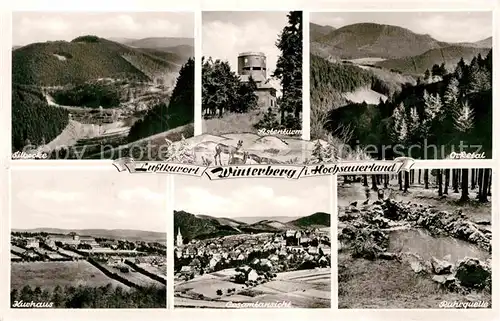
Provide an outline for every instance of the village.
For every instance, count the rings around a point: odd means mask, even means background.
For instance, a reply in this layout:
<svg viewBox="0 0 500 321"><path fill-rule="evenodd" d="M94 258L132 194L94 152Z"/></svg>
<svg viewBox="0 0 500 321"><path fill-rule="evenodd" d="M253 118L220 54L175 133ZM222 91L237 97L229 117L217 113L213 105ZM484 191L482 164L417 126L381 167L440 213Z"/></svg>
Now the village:
<svg viewBox="0 0 500 321"><path fill-rule="evenodd" d="M270 291L276 296L276 291L270 290L276 287L281 287L282 296L286 296L301 288L301 296L308 297L311 284L309 283L311 279L316 292L324 291L322 282L327 279L329 288L331 257L330 228L319 229L289 230L276 233L239 234L203 240L194 239L185 244L181 228L177 231L174 268L175 272L175 288L176 306L198 306L192 300L205 301L218 301L233 300L250 301L268 294L263 292ZM262 291L258 286L265 284L266 291ZM288 285L295 289L283 289ZM324 298L329 301L329 292Z"/></svg>
<svg viewBox="0 0 500 321"><path fill-rule="evenodd" d="M166 243L139 241L133 241L121 239L102 238L82 235L72 232L65 234L50 234L43 232L38 233L20 232L12 232L11 239L11 264L32 264L32 262L56 262L87 261L106 274L112 275L117 274L125 279L125 286L143 286L151 284L166 283ZM145 276L139 277L139 273Z"/></svg>

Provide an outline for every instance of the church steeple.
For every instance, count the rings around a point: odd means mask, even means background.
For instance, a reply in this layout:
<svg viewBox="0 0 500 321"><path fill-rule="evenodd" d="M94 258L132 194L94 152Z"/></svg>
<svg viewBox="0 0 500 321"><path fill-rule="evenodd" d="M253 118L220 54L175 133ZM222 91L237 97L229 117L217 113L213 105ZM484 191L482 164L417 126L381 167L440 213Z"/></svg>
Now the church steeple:
<svg viewBox="0 0 500 321"><path fill-rule="evenodd" d="M176 246L182 246L183 244L182 233L181 235L180 226L178 229L178 233L176 239Z"/></svg>

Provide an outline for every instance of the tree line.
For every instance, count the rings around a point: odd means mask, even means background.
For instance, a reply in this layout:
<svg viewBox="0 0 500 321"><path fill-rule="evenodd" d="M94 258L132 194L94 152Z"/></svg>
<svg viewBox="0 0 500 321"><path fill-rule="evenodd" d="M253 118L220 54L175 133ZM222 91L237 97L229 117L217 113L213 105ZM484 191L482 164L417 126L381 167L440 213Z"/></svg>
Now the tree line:
<svg viewBox="0 0 500 321"><path fill-rule="evenodd" d="M97 108L99 107L108 108L118 107L120 103L121 94L118 88L114 84L92 83L84 83L86 84L76 85L72 87L54 92L53 97L57 104L69 106L73 106Z"/></svg>
<svg viewBox="0 0 500 321"><path fill-rule="evenodd" d="M189 58L187 62L180 69L176 84L169 102L156 105L147 112L143 119L139 120L131 127L128 137L128 141L131 142L159 133L194 122L194 58Z"/></svg>
<svg viewBox="0 0 500 321"><path fill-rule="evenodd" d="M488 168L481 168L479 169L427 169L411 170L397 175L399 190L403 192L409 192L411 186L416 184L423 185L425 189L431 189L431 176L433 176L438 196L442 196L460 193L460 202L468 202L473 200L470 196L470 191L475 191L476 195L475 200L481 203L486 203L491 195L492 177L492 170ZM382 188L387 189L389 185L391 178L389 174L378 175L362 175L362 185L373 191L378 191ZM346 175L343 180L346 182L350 181L352 177Z"/></svg>
<svg viewBox="0 0 500 321"><path fill-rule="evenodd" d="M251 76L248 82L242 82L236 72L232 71L228 62L219 59L213 60L210 56L207 60L204 56L202 59L202 109L205 118L217 117L221 118L227 113L246 113L257 107L258 102L258 98L255 92L257 89L257 84Z"/></svg>
<svg viewBox="0 0 500 321"><path fill-rule="evenodd" d="M33 288L28 284L21 289L12 289L10 295L11 304L13 307L16 301L31 302L53 302L53 308L166 308L166 288L148 287L143 287L136 289L124 290L121 286L113 287L111 283L107 285L98 287L86 286L68 286L62 287L58 285L53 288L42 288L37 286Z"/></svg>

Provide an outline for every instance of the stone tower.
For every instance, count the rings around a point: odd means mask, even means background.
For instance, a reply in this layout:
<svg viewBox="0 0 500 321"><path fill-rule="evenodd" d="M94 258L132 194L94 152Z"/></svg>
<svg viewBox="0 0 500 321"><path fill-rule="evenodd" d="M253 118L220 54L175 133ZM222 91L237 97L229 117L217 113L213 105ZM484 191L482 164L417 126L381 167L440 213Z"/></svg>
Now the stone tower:
<svg viewBox="0 0 500 321"><path fill-rule="evenodd" d="M180 231L180 226L178 229L178 233L176 239L176 246L180 247L181 246L183 245L183 240L182 235Z"/></svg>
<svg viewBox="0 0 500 321"><path fill-rule="evenodd" d="M241 76L246 76L251 77L257 82L266 82L267 78L266 57L264 53L260 52L244 52L239 54L238 59L238 74Z"/></svg>

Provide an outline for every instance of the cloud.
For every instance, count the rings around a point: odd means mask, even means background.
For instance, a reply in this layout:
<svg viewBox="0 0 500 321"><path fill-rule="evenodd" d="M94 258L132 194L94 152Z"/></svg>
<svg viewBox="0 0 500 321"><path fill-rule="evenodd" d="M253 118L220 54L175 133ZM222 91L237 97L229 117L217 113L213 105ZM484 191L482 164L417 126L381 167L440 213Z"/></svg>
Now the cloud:
<svg viewBox="0 0 500 321"><path fill-rule="evenodd" d="M194 37L194 13L168 12L116 13L76 13L72 12L64 13L31 13L19 12L13 14L13 44L18 45L25 45L31 43L58 40L71 40L78 36L91 34L107 38L112 37L121 38L172 37Z"/></svg>
<svg viewBox="0 0 500 321"><path fill-rule="evenodd" d="M435 14L431 15L427 15L417 18L412 24L413 26L412 31L431 35L439 40L451 42L476 41L481 40L492 34L491 27L491 20L486 22L483 18L472 15L464 15L459 18L461 19L455 18L455 19L447 14Z"/></svg>
<svg viewBox="0 0 500 321"><path fill-rule="evenodd" d="M329 25L338 28L352 24L369 22L399 26L420 34L428 34L437 40L449 42L474 42L492 36L492 16L491 12L362 12L330 13L323 12L319 13L312 13L310 20L311 22L322 25Z"/></svg>
<svg viewBox="0 0 500 321"><path fill-rule="evenodd" d="M203 23L202 32L202 47L203 55L207 57L210 56L216 59L227 60L230 64L233 71L237 71L237 58L239 53L247 51L256 51L263 52L267 57L268 76L270 76L276 67L277 60L280 53L275 44L282 27L271 25L266 19L257 19L239 24L232 22L212 21Z"/></svg>
<svg viewBox="0 0 500 321"><path fill-rule="evenodd" d="M18 31L21 35L29 35L36 30L36 32L47 33L53 35L60 35L71 26L68 22L64 20L59 17L46 17L42 16L38 19L26 18L22 18L20 24L16 29L19 28Z"/></svg>
<svg viewBox="0 0 500 321"><path fill-rule="evenodd" d="M338 16L334 16L330 13L311 13L310 22L320 25L327 26L331 26L337 28L342 26L345 25L345 19L342 17Z"/></svg>
<svg viewBox="0 0 500 321"><path fill-rule="evenodd" d="M125 201L140 201L144 200L151 201L160 201L165 200L165 193L157 192L151 190L145 187L136 187L134 188L120 191L118 194L118 198Z"/></svg>
<svg viewBox="0 0 500 321"><path fill-rule="evenodd" d="M52 191L46 190L35 190L37 191L33 191L33 195L32 197L39 200L45 200L59 202L71 202L83 200L84 196L82 193L72 192L68 192L53 190Z"/></svg>
<svg viewBox="0 0 500 321"><path fill-rule="evenodd" d="M228 182L231 186L223 186L218 182L209 186L195 186L189 185L183 188L182 184L176 184L176 210L183 210L195 214L204 214L219 217L276 216L298 216L309 215L318 211L329 212L330 202L329 184L320 184L307 189L297 188L301 185L281 187L272 187L264 185L246 184L239 180L240 185L235 182Z"/></svg>

